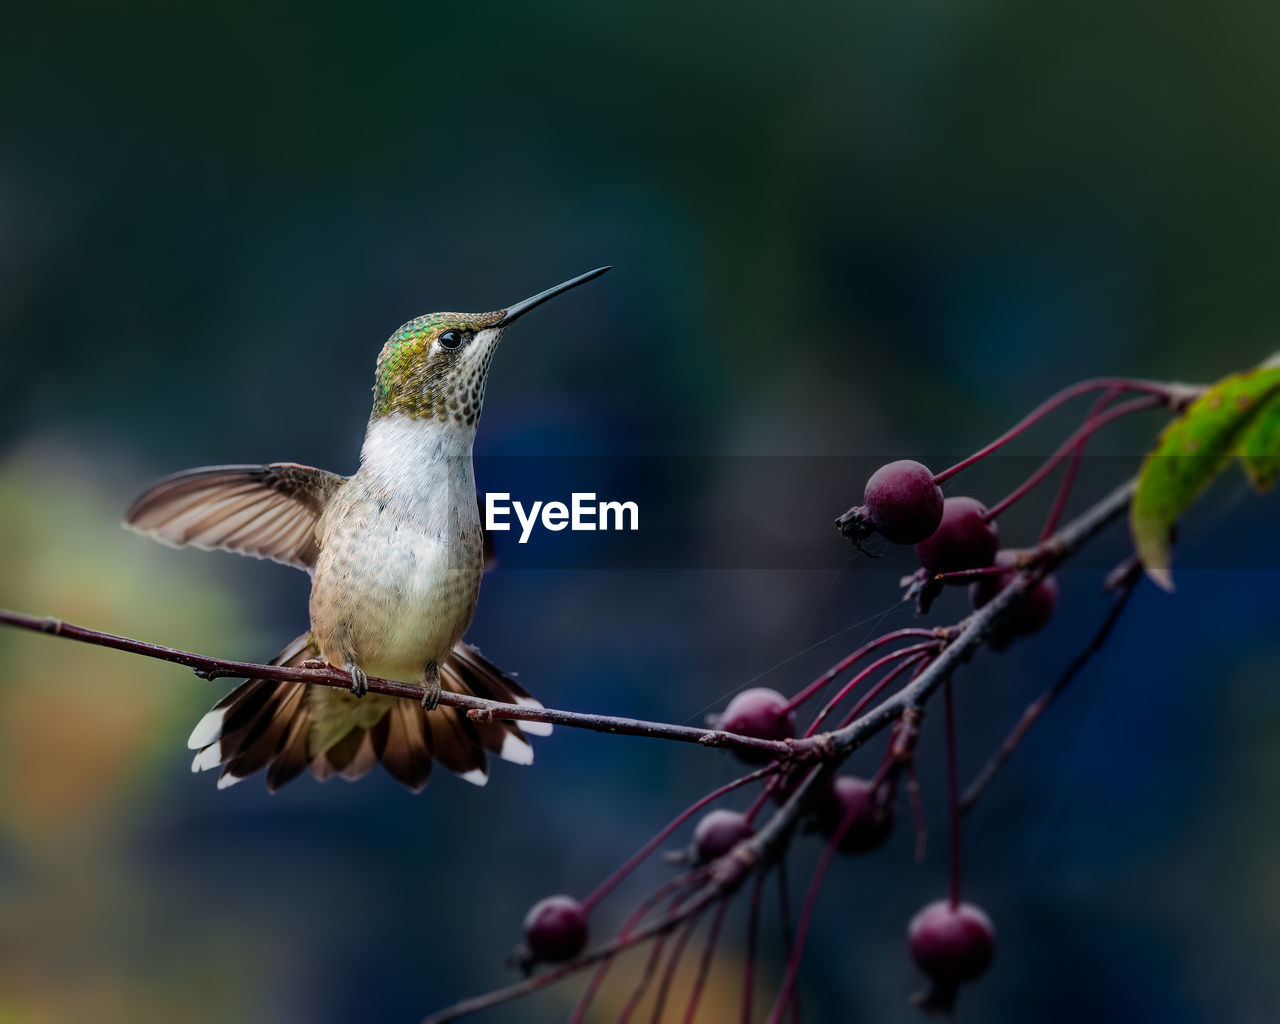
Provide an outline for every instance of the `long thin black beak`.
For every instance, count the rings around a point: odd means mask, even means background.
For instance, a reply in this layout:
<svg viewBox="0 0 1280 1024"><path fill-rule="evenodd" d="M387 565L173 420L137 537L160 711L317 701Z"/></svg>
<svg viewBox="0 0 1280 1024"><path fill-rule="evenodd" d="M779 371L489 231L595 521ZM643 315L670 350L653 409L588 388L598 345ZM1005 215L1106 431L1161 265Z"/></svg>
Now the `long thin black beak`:
<svg viewBox="0 0 1280 1024"><path fill-rule="evenodd" d="M493 327L505 327L524 314L554 297L591 280L607 272L612 267L604 266L573 278L508 307L502 319Z"/></svg>

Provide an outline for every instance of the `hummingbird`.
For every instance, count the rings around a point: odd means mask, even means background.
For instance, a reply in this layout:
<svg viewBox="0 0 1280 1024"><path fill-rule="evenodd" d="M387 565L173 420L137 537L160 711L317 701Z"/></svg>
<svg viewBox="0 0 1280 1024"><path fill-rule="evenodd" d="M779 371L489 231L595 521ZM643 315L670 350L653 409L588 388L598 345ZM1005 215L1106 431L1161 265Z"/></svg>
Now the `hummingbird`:
<svg viewBox="0 0 1280 1024"><path fill-rule="evenodd" d="M349 477L294 463L203 467L168 476L143 493L125 514L124 525L169 545L225 550L291 565L310 574L310 627L270 661L274 665L328 664L351 674L351 690L250 678L220 701L196 726L189 739L195 773L221 767L218 788L225 788L264 768L272 792L307 769L317 778L361 778L379 762L392 777L416 793L426 784L434 761L478 786L487 782L487 752L520 765L533 762L529 736L547 735L550 725L530 722L477 722L438 701L442 689L520 705L543 706L463 637L473 618L485 562L485 544L475 484L472 451L492 357L506 330L525 312L610 270L602 266L501 310L485 313L434 313L411 320L390 335L376 362L373 406L356 472ZM428 694L420 703L368 692L368 676L424 685Z"/></svg>

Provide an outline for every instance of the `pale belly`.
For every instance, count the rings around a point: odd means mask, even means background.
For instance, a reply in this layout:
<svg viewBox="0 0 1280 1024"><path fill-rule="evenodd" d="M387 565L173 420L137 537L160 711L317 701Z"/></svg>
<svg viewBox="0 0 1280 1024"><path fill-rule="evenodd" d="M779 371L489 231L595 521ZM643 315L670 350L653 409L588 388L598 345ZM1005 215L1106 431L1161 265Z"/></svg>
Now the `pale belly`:
<svg viewBox="0 0 1280 1024"><path fill-rule="evenodd" d="M420 681L427 665L443 656L465 632L474 613L481 576L482 547L478 523L454 523L446 530L429 531L360 502L329 529L316 565L310 602L312 631L326 661L340 666L353 661L369 675L411 682Z"/></svg>

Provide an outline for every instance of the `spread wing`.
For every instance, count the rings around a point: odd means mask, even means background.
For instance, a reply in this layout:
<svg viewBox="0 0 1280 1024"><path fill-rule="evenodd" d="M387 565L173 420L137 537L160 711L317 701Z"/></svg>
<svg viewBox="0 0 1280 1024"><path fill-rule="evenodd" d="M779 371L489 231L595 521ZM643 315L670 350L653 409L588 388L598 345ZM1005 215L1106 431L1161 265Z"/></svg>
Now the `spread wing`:
<svg viewBox="0 0 1280 1024"><path fill-rule="evenodd" d="M315 528L328 500L345 482L345 477L294 463L275 463L266 465L240 465L207 467L189 470L159 481L138 498L125 515L124 525L172 546L190 545L207 550L220 549L273 560L304 569L313 569L319 550Z"/></svg>

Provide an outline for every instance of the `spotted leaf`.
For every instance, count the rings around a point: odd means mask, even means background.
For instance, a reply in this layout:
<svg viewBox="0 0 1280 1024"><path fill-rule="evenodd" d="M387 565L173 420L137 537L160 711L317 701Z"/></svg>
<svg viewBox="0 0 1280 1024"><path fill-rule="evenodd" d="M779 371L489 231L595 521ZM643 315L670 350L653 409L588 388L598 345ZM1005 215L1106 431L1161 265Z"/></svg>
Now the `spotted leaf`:
<svg viewBox="0 0 1280 1024"><path fill-rule="evenodd" d="M1280 476L1280 394L1276 394L1261 407L1256 417L1243 433L1238 453L1247 476L1257 491L1262 492L1269 490Z"/></svg>
<svg viewBox="0 0 1280 1024"><path fill-rule="evenodd" d="M1170 547L1173 528L1178 519L1231 460L1239 455L1256 487L1266 486L1280 471L1280 355L1252 371L1226 377L1211 387L1163 431L1157 444L1144 460L1130 512L1131 531L1137 552L1150 578L1165 590L1172 590Z"/></svg>

